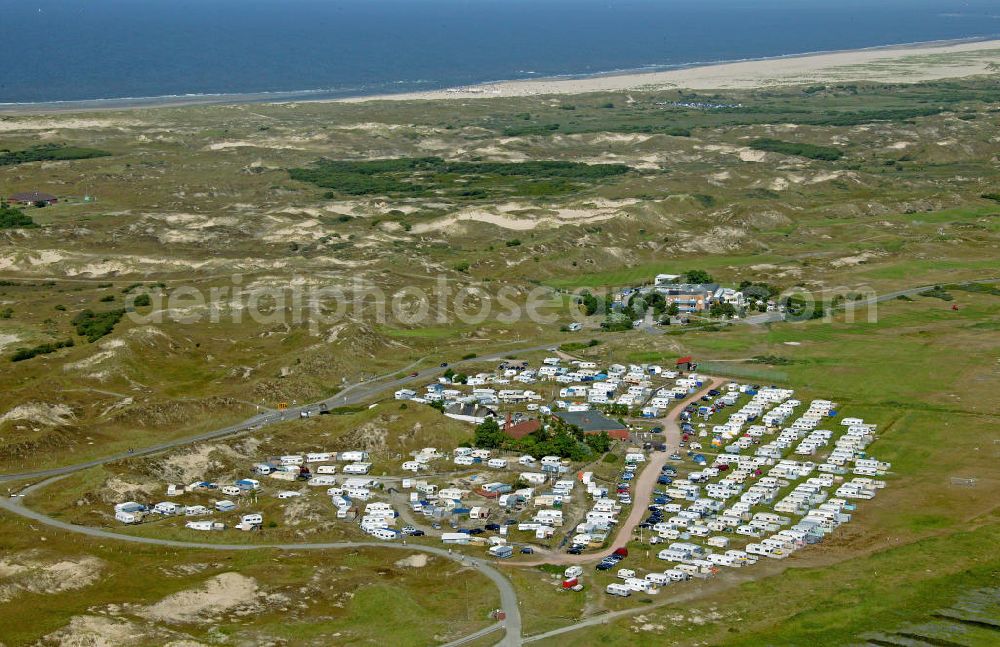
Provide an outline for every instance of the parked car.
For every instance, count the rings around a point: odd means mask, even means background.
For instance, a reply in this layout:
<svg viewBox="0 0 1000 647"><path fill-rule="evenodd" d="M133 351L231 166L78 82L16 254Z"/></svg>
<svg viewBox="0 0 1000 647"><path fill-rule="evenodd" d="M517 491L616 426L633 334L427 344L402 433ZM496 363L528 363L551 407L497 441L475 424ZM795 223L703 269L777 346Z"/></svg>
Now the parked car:
<svg viewBox="0 0 1000 647"><path fill-rule="evenodd" d="M578 555L582 554L583 550L583 549L578 546L574 546L567 550L567 554Z"/></svg>
<svg viewBox="0 0 1000 647"><path fill-rule="evenodd" d="M615 550L612 554L620 559L627 557L629 553L627 547L620 547Z"/></svg>
<svg viewBox="0 0 1000 647"><path fill-rule="evenodd" d="M483 532L485 531L481 528L473 528L466 531L471 535L477 535L485 533Z"/></svg>
<svg viewBox="0 0 1000 647"><path fill-rule="evenodd" d="M425 534L424 530L416 529L410 533L410 535L416 537L422 536L426 535Z"/></svg>
<svg viewBox="0 0 1000 647"><path fill-rule="evenodd" d="M499 524L495 523L490 523L485 525L485 529L491 531L499 531L501 527Z"/></svg>
<svg viewBox="0 0 1000 647"><path fill-rule="evenodd" d="M650 429L650 433L658 434L663 432L663 431L662 427L654 427Z"/></svg>
<svg viewBox="0 0 1000 647"><path fill-rule="evenodd" d="M525 546L521 548L520 553L529 555L534 553L534 551L532 547L528 546Z"/></svg>
<svg viewBox="0 0 1000 647"><path fill-rule="evenodd" d="M410 525L409 525L402 527L401 532L404 534L410 535L411 534L417 530L414 526Z"/></svg>

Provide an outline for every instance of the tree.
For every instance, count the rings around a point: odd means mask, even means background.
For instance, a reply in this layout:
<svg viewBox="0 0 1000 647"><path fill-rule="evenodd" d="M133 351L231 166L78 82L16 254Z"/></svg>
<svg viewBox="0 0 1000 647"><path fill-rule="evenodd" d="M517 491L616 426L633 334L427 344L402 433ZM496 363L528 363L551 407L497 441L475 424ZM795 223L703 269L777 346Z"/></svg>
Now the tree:
<svg viewBox="0 0 1000 647"><path fill-rule="evenodd" d="M599 299L589 292L584 292L580 297L580 303L585 314L589 316L598 313L600 310L602 303Z"/></svg>
<svg viewBox="0 0 1000 647"><path fill-rule="evenodd" d="M611 438L605 430L597 434L590 434L586 436L585 441L592 451L598 454L606 453L610 449L611 443Z"/></svg>
<svg viewBox="0 0 1000 647"><path fill-rule="evenodd" d="M487 418L484 422L480 424L475 428L473 444L477 447L490 449L502 447L507 437L494 418Z"/></svg>
<svg viewBox="0 0 1000 647"><path fill-rule="evenodd" d="M677 317L680 313L680 309L677 303L673 302L667 306L666 313L671 317Z"/></svg>
<svg viewBox="0 0 1000 647"><path fill-rule="evenodd" d="M629 312L627 314L634 320L642 319L645 317L647 306L646 302L643 298L636 296L630 302Z"/></svg>
<svg viewBox="0 0 1000 647"><path fill-rule="evenodd" d="M684 273L684 275L686 282L700 284L709 283L713 283L713 278L706 270L689 270Z"/></svg>

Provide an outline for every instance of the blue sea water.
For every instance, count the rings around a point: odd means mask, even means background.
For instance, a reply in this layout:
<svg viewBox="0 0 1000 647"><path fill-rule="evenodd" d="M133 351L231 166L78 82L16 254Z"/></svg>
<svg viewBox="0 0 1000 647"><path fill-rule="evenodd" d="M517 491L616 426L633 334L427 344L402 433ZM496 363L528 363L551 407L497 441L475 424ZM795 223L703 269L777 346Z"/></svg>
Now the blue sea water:
<svg viewBox="0 0 1000 647"><path fill-rule="evenodd" d="M210 94L291 93L307 91L327 97L432 89L494 80L597 73L930 41L994 36L1000 32L1000 0L0 0L0 104Z"/></svg>

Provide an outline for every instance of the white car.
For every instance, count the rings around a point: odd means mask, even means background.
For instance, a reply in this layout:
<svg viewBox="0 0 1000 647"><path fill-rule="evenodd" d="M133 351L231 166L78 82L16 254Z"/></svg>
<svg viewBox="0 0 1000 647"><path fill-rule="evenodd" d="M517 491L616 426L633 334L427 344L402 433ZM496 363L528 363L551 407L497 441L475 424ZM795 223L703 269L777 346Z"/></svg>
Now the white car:
<svg viewBox="0 0 1000 647"><path fill-rule="evenodd" d="M301 496L301 493L296 491L282 491L276 494L277 498L282 499L287 499Z"/></svg>
<svg viewBox="0 0 1000 647"><path fill-rule="evenodd" d="M408 525L402 528L401 531L404 534L409 535L416 531L416 528L412 526Z"/></svg>

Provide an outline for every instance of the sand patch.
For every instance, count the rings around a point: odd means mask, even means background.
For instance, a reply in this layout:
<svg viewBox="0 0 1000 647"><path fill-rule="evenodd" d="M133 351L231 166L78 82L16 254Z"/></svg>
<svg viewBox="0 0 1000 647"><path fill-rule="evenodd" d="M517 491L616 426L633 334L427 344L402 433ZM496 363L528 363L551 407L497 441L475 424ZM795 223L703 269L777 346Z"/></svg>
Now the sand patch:
<svg viewBox="0 0 1000 647"><path fill-rule="evenodd" d="M739 151L739 157L741 161L748 162L763 162L766 156L765 152L747 148Z"/></svg>
<svg viewBox="0 0 1000 647"><path fill-rule="evenodd" d="M104 561L90 556L82 556L76 559L63 559L55 561L45 559L39 551L25 551L0 558L0 602L6 602L23 593L44 594L52 594L84 588L96 582L101 577L104 567Z"/></svg>
<svg viewBox="0 0 1000 647"><path fill-rule="evenodd" d="M831 261L830 266L834 268L838 268L856 266L867 262L873 259L880 257L883 254L867 251L856 255L844 257Z"/></svg>
<svg viewBox="0 0 1000 647"><path fill-rule="evenodd" d="M171 623L181 623L196 622L207 616L233 613L242 615L251 613L260 608L262 595L259 590L255 579L230 571L211 578L200 587L172 594L145 609L143 614L155 620Z"/></svg>
<svg viewBox="0 0 1000 647"><path fill-rule="evenodd" d="M149 631L138 624L125 619L90 615L72 616L68 625L57 631L47 635L40 641L40 645L57 645L61 647L126 647L143 644L150 638Z"/></svg>
<svg viewBox="0 0 1000 647"><path fill-rule="evenodd" d="M74 412L69 406L62 404L53 404L38 402L29 402L17 406L0 416L0 423L11 421L24 421L36 424L54 427L69 426L77 420Z"/></svg>
<svg viewBox="0 0 1000 647"><path fill-rule="evenodd" d="M429 559L426 554L418 553L399 560L394 563L395 567L406 568L424 568L428 563Z"/></svg>
<svg viewBox="0 0 1000 647"><path fill-rule="evenodd" d="M189 483L202 478L210 471L223 469L225 465L219 460L212 458L212 454L216 452L224 453L233 456L237 456L236 452L226 445L212 444L208 445L198 445L190 452L172 455L163 461L159 472L165 480L185 483Z"/></svg>
<svg viewBox="0 0 1000 647"><path fill-rule="evenodd" d="M0 334L0 351L2 351L7 347L21 340L19 336L12 334Z"/></svg>
<svg viewBox="0 0 1000 647"><path fill-rule="evenodd" d="M80 130L138 127L149 125L141 121L124 119L89 119L75 118L17 119L1 118L0 123L0 133L7 133L23 131L65 130L69 129Z"/></svg>
<svg viewBox="0 0 1000 647"><path fill-rule="evenodd" d="M638 201L629 200L623 201L597 200L586 205L554 209L539 209L507 202L490 210L478 208L466 209L454 215L415 225L411 231L415 234L452 230L453 233L462 233L456 227L465 222L478 222L492 225L513 231L530 231L542 226L556 227L565 225L598 222L616 217L620 214L616 207L630 206Z"/></svg>

